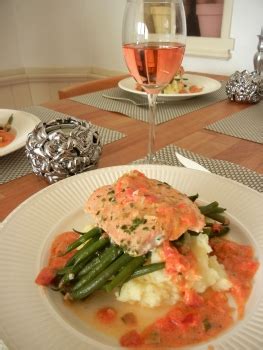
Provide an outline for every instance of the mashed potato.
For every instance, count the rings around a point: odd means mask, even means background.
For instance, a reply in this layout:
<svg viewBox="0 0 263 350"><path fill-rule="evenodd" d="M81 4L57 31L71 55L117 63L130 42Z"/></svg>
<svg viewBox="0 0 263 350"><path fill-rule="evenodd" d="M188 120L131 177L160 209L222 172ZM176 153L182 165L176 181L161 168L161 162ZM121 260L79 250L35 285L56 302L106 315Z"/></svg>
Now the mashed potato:
<svg viewBox="0 0 263 350"><path fill-rule="evenodd" d="M162 304L175 304L180 298L179 290L175 283L172 281L172 277L164 272L163 270L160 270L131 280L124 284L119 292L116 292L116 296L117 300L124 302L131 302L129 303L137 302L144 306L150 307L154 307L158 306ZM158 249L153 251L151 258L151 263L161 262L161 258Z"/></svg>
<svg viewBox="0 0 263 350"><path fill-rule="evenodd" d="M165 272L165 270L161 270L134 279L129 281L123 285L120 291L116 292L116 297L119 301L133 303L137 302L144 306L151 307L155 307L166 304L168 305L172 305L179 301L182 297L179 288L170 275ZM199 293L203 293L209 286L218 291L227 290L231 287L231 283L227 278L223 265L219 264L215 256L209 256L212 250L208 241L208 236L204 234L200 234L197 236L191 236L186 233L184 244L188 245L197 262L197 267L195 272L191 271L185 274L186 288L194 290ZM162 261L160 253L160 249L156 249L152 254L151 259L151 263Z"/></svg>

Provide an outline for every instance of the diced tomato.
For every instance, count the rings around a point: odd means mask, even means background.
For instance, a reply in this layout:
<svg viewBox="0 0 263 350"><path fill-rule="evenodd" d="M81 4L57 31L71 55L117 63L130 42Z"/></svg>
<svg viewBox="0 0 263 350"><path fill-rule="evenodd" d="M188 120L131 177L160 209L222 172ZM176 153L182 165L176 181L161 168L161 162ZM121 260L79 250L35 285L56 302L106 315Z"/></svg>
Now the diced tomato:
<svg viewBox="0 0 263 350"><path fill-rule="evenodd" d="M202 91L204 89L201 87L199 87L195 85L191 85L189 88L189 92L192 93L194 93Z"/></svg>
<svg viewBox="0 0 263 350"><path fill-rule="evenodd" d="M179 92L180 94L184 94L187 93L187 90L183 88L183 90L182 88Z"/></svg>
<svg viewBox="0 0 263 350"><path fill-rule="evenodd" d="M156 328L165 332L172 332L174 330L176 326L172 321L170 317L163 317L156 321L155 320L155 324Z"/></svg>
<svg viewBox="0 0 263 350"><path fill-rule="evenodd" d="M49 266L50 267L56 270L60 269L65 267L66 264L69 259L69 256L67 255L59 257L53 257L50 259ZM69 255L72 256L72 254Z"/></svg>
<svg viewBox="0 0 263 350"><path fill-rule="evenodd" d="M40 272L37 277L36 276L35 282L40 285L45 286L49 285L54 279L56 275L56 271L52 268L48 267L44 267Z"/></svg>
<svg viewBox="0 0 263 350"><path fill-rule="evenodd" d="M115 196L118 202L123 204L134 201L136 197L136 195L142 194L145 196L145 200L149 202L154 202L156 201L156 197L150 193L149 194L149 190L145 184L145 180L146 176L142 173L138 171L134 171L134 175L132 178L128 177L122 177L116 182L115 187Z"/></svg>
<svg viewBox="0 0 263 350"><path fill-rule="evenodd" d="M141 336L140 335L136 330L133 330L125 334L120 338L120 342L121 346L128 347L134 347L142 345L143 341Z"/></svg>
<svg viewBox="0 0 263 350"><path fill-rule="evenodd" d="M76 252L74 251L70 252L65 255L63 255L70 244L77 240L80 235L72 231L68 231L70 232L65 232L56 237L52 244L51 248L51 252L48 266L43 268L38 275L35 280L36 283L40 285L45 286L49 285L54 279L56 275L57 270L64 267L67 262L72 256Z"/></svg>
<svg viewBox="0 0 263 350"><path fill-rule="evenodd" d="M168 240L163 243L163 249L166 266L165 268L168 274L169 273L170 274L182 272L189 271L190 267L190 265L189 261L186 256L184 256L180 254L176 247L172 247Z"/></svg>
<svg viewBox="0 0 263 350"><path fill-rule="evenodd" d="M110 307L105 307L100 309L99 309L96 314L96 316L99 320L102 323L107 324L111 323L116 320L117 315L117 311L114 309Z"/></svg>
<svg viewBox="0 0 263 350"><path fill-rule="evenodd" d="M56 256L56 257L61 255L64 254L68 246L79 238L79 234L76 233L72 231L68 231L61 234L56 237L52 244L51 251L51 256Z"/></svg>
<svg viewBox="0 0 263 350"><path fill-rule="evenodd" d="M242 261L241 263L240 261L239 267L240 271L248 275L252 275L252 277L257 270L258 268L258 262L254 261Z"/></svg>
<svg viewBox="0 0 263 350"><path fill-rule="evenodd" d="M3 131L5 130L0 130L0 147L2 147L6 146L10 143L15 139L15 134L14 134L11 132Z"/></svg>
<svg viewBox="0 0 263 350"><path fill-rule="evenodd" d="M151 195L145 194L145 198L148 203L153 203L157 202L157 197L153 195Z"/></svg>
<svg viewBox="0 0 263 350"><path fill-rule="evenodd" d="M186 289L184 295L184 302L187 306L191 306L196 307L201 305L205 302L204 301L201 295L200 295L195 291L191 289Z"/></svg>
<svg viewBox="0 0 263 350"><path fill-rule="evenodd" d="M196 314L190 313L184 318L183 323L186 326L194 327L196 326L200 323L200 319L198 315Z"/></svg>
<svg viewBox="0 0 263 350"><path fill-rule="evenodd" d="M212 228L212 232L215 233L220 233L220 232L222 228L222 224L218 223L213 223Z"/></svg>
<svg viewBox="0 0 263 350"><path fill-rule="evenodd" d="M200 318L198 314L190 312L186 313L186 310L182 310L179 308L175 308L175 309L168 313L168 317L174 325L183 331L185 331L191 327L197 326L200 322Z"/></svg>

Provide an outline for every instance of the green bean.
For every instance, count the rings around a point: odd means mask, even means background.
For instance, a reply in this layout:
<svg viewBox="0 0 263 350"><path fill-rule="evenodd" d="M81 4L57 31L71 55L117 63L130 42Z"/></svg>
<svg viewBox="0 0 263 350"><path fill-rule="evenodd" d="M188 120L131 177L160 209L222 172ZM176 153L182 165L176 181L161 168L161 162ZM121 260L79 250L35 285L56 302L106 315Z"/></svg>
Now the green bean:
<svg viewBox="0 0 263 350"><path fill-rule="evenodd" d="M194 194L196 195L188 196L188 197L192 202L196 202L195 201L199 196L199 194Z"/></svg>
<svg viewBox="0 0 263 350"><path fill-rule="evenodd" d="M68 253L76 248L87 241L88 240L102 233L102 229L97 227L92 228L92 229L85 233L78 239L68 246L68 247L63 255L64 255Z"/></svg>
<svg viewBox="0 0 263 350"><path fill-rule="evenodd" d="M204 227L203 229L203 233L207 234L209 238L216 237L220 237L226 235L229 231L230 230L229 226L222 226L218 232L212 229L214 228L210 227Z"/></svg>
<svg viewBox="0 0 263 350"><path fill-rule="evenodd" d="M139 277L162 269L165 267L165 262L160 262L158 263L153 263L145 265L142 266L136 269L130 277L129 279L131 279Z"/></svg>
<svg viewBox="0 0 263 350"><path fill-rule="evenodd" d="M119 272L110 282L105 285L104 289L108 292L112 291L115 288L121 285L130 278L130 277L135 271L135 270L145 262L145 256L139 256L134 258L122 268Z"/></svg>
<svg viewBox="0 0 263 350"><path fill-rule="evenodd" d="M65 267L66 268L70 266L74 265L75 261L78 257L78 256L82 254L84 250L88 249L88 247L92 245L97 241L98 241L99 237L100 236L95 236L85 243L85 245L70 258L66 264Z"/></svg>
<svg viewBox="0 0 263 350"><path fill-rule="evenodd" d="M85 275L90 271L94 268L93 267L97 265L100 261L101 257L101 255L98 255L94 257L93 258L89 263L84 266L82 270L78 273L78 278L79 278Z"/></svg>
<svg viewBox="0 0 263 350"><path fill-rule="evenodd" d="M228 219L222 215L221 215L217 213L208 213L210 214L206 214L206 216L212 219L225 225L229 225L230 222L229 219Z"/></svg>
<svg viewBox="0 0 263 350"><path fill-rule="evenodd" d="M199 209L203 215L205 215L211 212L217 208L219 204L219 203L215 201L207 205L203 206L199 206Z"/></svg>
<svg viewBox="0 0 263 350"><path fill-rule="evenodd" d="M226 209L222 207L219 207L219 206L218 202L213 202L205 206L199 206L199 209L203 215L208 216L211 214L217 214L225 212Z"/></svg>
<svg viewBox="0 0 263 350"><path fill-rule="evenodd" d="M56 273L57 276L62 276L70 270L70 269L69 265L68 267L60 268Z"/></svg>
<svg viewBox="0 0 263 350"><path fill-rule="evenodd" d="M103 248L110 243L110 239L108 238L101 238L90 245L85 249L81 250L75 255L74 264L75 265L86 259L88 257L95 253L97 251Z"/></svg>
<svg viewBox="0 0 263 350"><path fill-rule="evenodd" d="M103 271L99 274L93 280L88 282L81 287L74 291L69 292L68 294L69 298L74 299L72 300L82 299L86 298L88 296L94 292L94 291L99 289L104 286L104 285L108 280L111 277L121 269L121 267L128 263L129 261L133 259L130 255L124 253L111 264Z"/></svg>
<svg viewBox="0 0 263 350"><path fill-rule="evenodd" d="M77 283L73 286L72 291L76 290L81 287L86 283L90 281L111 264L119 255L123 253L122 249L115 245L113 245L108 248L104 250L104 252L98 257L94 259L98 259L95 264L93 263L91 268L89 272L82 276ZM85 265L89 267L89 264Z"/></svg>
<svg viewBox="0 0 263 350"><path fill-rule="evenodd" d="M199 232L194 231L190 230L187 230L188 233L192 236L197 236L201 233Z"/></svg>
<svg viewBox="0 0 263 350"><path fill-rule="evenodd" d="M214 208L216 209L211 212L213 213L222 213L226 211L226 208L218 207L216 208Z"/></svg>
<svg viewBox="0 0 263 350"><path fill-rule="evenodd" d="M62 276L71 271L73 266L71 266L73 265L69 266L59 269L56 273L57 276ZM83 265L83 269L82 267L81 272L88 264L88 262L94 258L94 259L96 259L92 256L88 258Z"/></svg>
<svg viewBox="0 0 263 350"><path fill-rule="evenodd" d="M72 230L76 233L80 235L83 235L87 232L82 232L73 228Z"/></svg>
<svg viewBox="0 0 263 350"><path fill-rule="evenodd" d="M78 273L88 262L91 258L92 257L86 257L88 258L82 261L78 264L70 267L68 267L68 269L61 279L59 283L59 287L61 288L63 286L67 283L75 279L75 278Z"/></svg>
<svg viewBox="0 0 263 350"><path fill-rule="evenodd" d="M172 245L176 247L177 248L183 246L183 245L185 241L185 236L184 234L182 235L177 239L172 241L170 241Z"/></svg>

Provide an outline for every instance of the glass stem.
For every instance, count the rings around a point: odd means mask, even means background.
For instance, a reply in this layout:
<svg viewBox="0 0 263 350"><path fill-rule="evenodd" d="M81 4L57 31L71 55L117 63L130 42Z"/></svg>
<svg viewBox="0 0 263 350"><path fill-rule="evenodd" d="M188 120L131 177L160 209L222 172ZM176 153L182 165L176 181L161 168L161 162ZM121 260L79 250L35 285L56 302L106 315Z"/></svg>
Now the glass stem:
<svg viewBox="0 0 263 350"><path fill-rule="evenodd" d="M153 164L155 161L154 152L155 154L155 120L157 103L157 98L158 94L147 94L148 98L149 109L148 112L149 132L148 147L148 153L147 157L148 163Z"/></svg>

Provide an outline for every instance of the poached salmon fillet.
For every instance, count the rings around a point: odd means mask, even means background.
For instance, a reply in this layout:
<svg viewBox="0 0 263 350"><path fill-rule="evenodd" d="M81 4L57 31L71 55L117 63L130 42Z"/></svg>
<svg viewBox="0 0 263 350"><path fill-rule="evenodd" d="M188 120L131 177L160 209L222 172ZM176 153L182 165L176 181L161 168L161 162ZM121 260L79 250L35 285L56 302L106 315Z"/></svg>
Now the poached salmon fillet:
<svg viewBox="0 0 263 350"><path fill-rule="evenodd" d="M205 224L205 220L196 204L191 201L186 195L181 193L167 184L157 180L147 178L144 174L136 170L134 170L120 177L114 185L107 185L95 190L86 203L85 210L92 215L97 225L103 229L110 237L112 241L121 246L131 255L142 255L158 246L165 240L175 240L188 230L200 232Z"/></svg>

